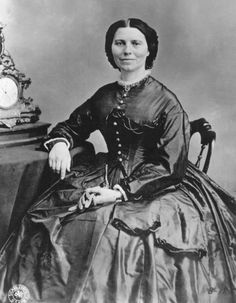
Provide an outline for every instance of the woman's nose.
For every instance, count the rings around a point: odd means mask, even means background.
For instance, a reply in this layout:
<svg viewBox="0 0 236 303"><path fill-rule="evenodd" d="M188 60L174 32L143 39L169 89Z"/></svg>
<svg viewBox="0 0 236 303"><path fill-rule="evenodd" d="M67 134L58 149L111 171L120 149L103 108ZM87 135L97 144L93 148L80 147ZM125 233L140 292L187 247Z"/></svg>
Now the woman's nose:
<svg viewBox="0 0 236 303"><path fill-rule="evenodd" d="M126 44L124 50L124 54L127 55L131 54L131 46L128 44Z"/></svg>

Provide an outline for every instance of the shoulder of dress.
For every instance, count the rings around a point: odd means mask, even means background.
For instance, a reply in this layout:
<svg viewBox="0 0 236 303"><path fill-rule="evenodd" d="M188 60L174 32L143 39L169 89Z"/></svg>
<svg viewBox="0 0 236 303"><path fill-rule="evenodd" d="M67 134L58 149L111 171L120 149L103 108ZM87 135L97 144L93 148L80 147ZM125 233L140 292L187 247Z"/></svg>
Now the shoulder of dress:
<svg viewBox="0 0 236 303"><path fill-rule="evenodd" d="M177 97L169 88L159 81L157 79L153 78L152 79L152 83L155 89L156 90L163 96L161 97L165 97L165 99L169 99L174 101L175 102L179 102Z"/></svg>
<svg viewBox="0 0 236 303"><path fill-rule="evenodd" d="M113 92L116 88L116 82L111 82L113 83L109 83L104 85L97 89L90 99L95 100L97 100L103 97L108 95L108 94Z"/></svg>
<svg viewBox="0 0 236 303"><path fill-rule="evenodd" d="M117 82L112 82L107 84L106 84L100 87L96 92L96 93L107 92L107 91L114 90L116 88L117 84Z"/></svg>
<svg viewBox="0 0 236 303"><path fill-rule="evenodd" d="M184 110L181 103L175 93L172 91L166 86L165 85L154 78L153 78L155 82L156 86L157 91L158 89L159 96L158 100L162 99L165 104L166 102L166 108L170 109L175 108L180 110L178 111L184 111Z"/></svg>

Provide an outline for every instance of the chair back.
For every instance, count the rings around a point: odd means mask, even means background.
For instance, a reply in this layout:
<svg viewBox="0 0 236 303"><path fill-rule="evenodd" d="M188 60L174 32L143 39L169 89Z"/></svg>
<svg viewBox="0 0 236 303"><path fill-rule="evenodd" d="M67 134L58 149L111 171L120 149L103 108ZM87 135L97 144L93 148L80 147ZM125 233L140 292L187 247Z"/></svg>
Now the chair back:
<svg viewBox="0 0 236 303"><path fill-rule="evenodd" d="M209 167L215 140L216 140L216 133L213 131L211 126L208 121L203 118L199 118L201 119L195 120L190 122L191 132L191 136L196 133L199 133L201 138L201 148L196 161L195 166L200 169L200 164L205 150L207 147L207 152L205 157L205 161L203 165L202 171L206 174L209 168Z"/></svg>

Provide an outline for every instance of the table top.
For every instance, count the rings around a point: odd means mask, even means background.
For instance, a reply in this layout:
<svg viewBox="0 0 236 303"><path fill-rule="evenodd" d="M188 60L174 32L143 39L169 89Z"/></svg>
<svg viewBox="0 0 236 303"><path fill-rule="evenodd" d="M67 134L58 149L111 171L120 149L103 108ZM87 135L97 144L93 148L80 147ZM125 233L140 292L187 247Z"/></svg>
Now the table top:
<svg viewBox="0 0 236 303"><path fill-rule="evenodd" d="M37 144L43 140L43 139L47 134L50 123L41 122L38 122L34 123L27 123L15 126L12 128L8 128L0 127L0 148L6 148L20 146L30 145Z"/></svg>
<svg viewBox="0 0 236 303"><path fill-rule="evenodd" d="M50 123L42 122L37 122L33 123L28 123L17 125L11 128L4 127L0 127L0 134L10 134L14 132L21 132L27 130L31 130L41 128L46 128L46 129L51 125Z"/></svg>

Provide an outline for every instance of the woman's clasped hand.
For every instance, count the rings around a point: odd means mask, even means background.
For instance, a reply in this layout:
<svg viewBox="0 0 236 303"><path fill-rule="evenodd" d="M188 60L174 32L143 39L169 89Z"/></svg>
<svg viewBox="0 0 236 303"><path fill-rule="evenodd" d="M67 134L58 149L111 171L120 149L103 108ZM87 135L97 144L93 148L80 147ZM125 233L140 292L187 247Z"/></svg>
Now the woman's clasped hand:
<svg viewBox="0 0 236 303"><path fill-rule="evenodd" d="M110 203L121 202L122 200L122 196L121 192L117 190L99 186L94 186L96 187L87 188L79 200L78 204L77 206L73 206L69 208L69 211L74 211L78 206L79 210L81 210L86 209L92 206L97 206L95 205Z"/></svg>

